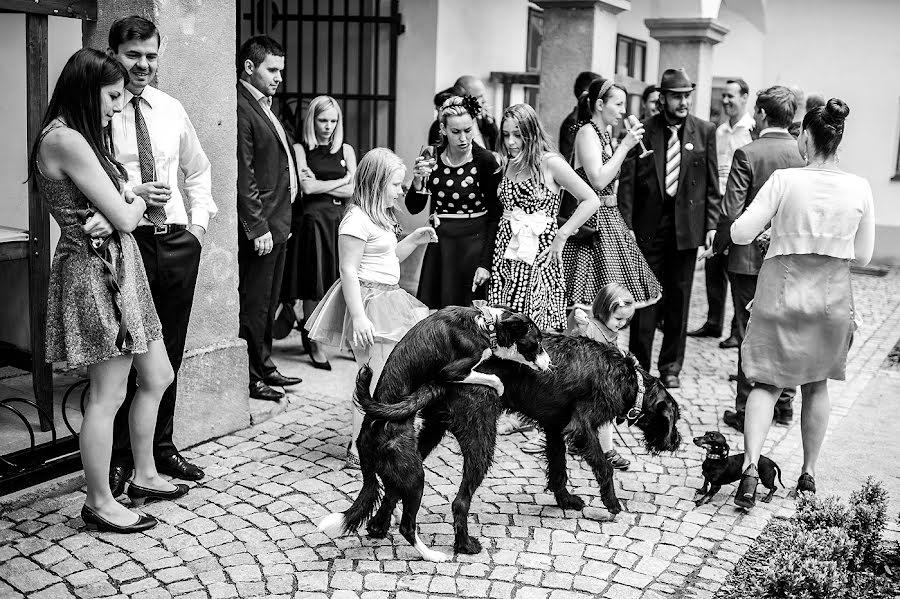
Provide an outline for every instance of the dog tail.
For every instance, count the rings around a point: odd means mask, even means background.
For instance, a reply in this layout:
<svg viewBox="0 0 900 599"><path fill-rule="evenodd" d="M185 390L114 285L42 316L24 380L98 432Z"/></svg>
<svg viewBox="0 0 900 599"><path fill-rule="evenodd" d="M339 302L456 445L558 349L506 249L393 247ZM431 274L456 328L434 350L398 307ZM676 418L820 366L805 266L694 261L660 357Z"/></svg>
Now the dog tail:
<svg viewBox="0 0 900 599"><path fill-rule="evenodd" d="M781 478L781 470L779 466L773 460L773 464L778 476L778 480L782 488L786 488Z"/></svg>
<svg viewBox="0 0 900 599"><path fill-rule="evenodd" d="M370 392L370 386L373 374L369 366L365 365L360 370L357 376L354 398L361 410L374 419L393 421L405 421L412 417L419 411L442 396L445 390L442 385L431 383L426 383L413 392L395 403L387 404L380 403L374 400Z"/></svg>

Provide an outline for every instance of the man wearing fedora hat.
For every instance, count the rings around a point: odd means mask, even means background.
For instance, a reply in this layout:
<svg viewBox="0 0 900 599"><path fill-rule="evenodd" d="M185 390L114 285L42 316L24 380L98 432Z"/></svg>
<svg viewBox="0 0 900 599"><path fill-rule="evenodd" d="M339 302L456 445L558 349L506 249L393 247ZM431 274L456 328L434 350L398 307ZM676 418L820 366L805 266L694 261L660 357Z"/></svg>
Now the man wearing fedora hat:
<svg viewBox="0 0 900 599"><path fill-rule="evenodd" d="M661 383L668 388L679 387L686 342L686 330L693 277L698 247L712 245L721 205L718 177L715 125L689 114L694 86L684 69L668 69L663 73L659 87L661 112L643 121L645 146L654 153L643 156L639 147L629 152L622 167L618 193L620 211L651 268L663 286L663 298L659 303L637 311L630 327L630 348L644 368L649 368L658 310L662 310L663 340L658 362Z"/></svg>

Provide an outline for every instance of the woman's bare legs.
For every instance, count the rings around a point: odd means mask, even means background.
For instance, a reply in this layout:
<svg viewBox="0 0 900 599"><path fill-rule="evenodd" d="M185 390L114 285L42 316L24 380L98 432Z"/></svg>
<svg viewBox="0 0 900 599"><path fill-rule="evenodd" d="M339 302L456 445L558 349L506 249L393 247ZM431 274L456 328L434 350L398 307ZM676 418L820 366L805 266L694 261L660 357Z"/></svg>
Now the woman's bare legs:
<svg viewBox="0 0 900 599"><path fill-rule="evenodd" d="M745 454L742 471L750 465L757 466L760 455L772 422L775 404L783 389L769 385L757 383L749 394L745 413L744 430L744 440Z"/></svg>
<svg viewBox="0 0 900 599"><path fill-rule="evenodd" d="M827 381L823 380L806 384L801 386L802 399L801 420L801 429L804 457L802 473L807 473L815 477L815 468L827 429L830 412L830 399L827 387Z"/></svg>
<svg viewBox="0 0 900 599"><path fill-rule="evenodd" d="M318 343L310 339L309 342L311 353L310 358L316 362L324 362L328 360ZM304 316L308 318L316 308L319 302L315 300L302 300L302 303ZM298 322L301 322L298 318Z"/></svg>
<svg viewBox="0 0 900 599"><path fill-rule="evenodd" d="M370 393L374 394L375 389L387 359L396 344L389 342L376 342L373 346L362 348L353 347L354 356L359 369L367 363L373 371ZM351 399L351 419L352 429L349 453L358 457L358 450L356 446L356 441L360 432L364 416Z"/></svg>
<svg viewBox="0 0 900 599"><path fill-rule="evenodd" d="M137 388L129 415L130 436L135 468L134 482L139 486L164 491L174 490L175 486L158 475L153 454L153 446L156 421L161 397L173 380L174 376L162 339L149 342L148 352L134 356L134 365L137 372Z"/></svg>
<svg viewBox="0 0 900 599"><path fill-rule="evenodd" d="M598 430L598 439L603 451L607 452L614 448L613 437L613 423L609 423L600 426Z"/></svg>

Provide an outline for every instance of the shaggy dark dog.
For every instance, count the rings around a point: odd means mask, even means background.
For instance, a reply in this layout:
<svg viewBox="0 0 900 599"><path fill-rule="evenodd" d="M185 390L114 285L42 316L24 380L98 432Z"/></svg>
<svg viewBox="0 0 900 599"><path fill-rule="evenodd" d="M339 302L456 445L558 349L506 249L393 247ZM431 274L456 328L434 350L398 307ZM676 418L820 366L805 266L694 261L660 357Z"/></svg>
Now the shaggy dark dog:
<svg viewBox="0 0 900 599"><path fill-rule="evenodd" d="M362 368L357 378L355 397L366 414L357 442L363 481L359 496L347 512L329 515L320 523L319 528L329 534L354 531L371 516L380 496L379 477L393 508L399 498L403 500L403 514L400 526L401 534L429 561L443 561L447 556L426 547L417 536L415 519L424 489L424 470L419 452L414 418L418 409L435 402L448 387L488 389L495 404L503 386L497 376L472 370L476 365L493 356L501 362L520 365L526 370L549 369L550 359L541 344L542 333L527 316L496 308L475 308L449 307L438 311L414 326L390 354L375 389L379 414L374 416L368 412L373 402L370 392L372 372L368 365Z"/></svg>
<svg viewBox="0 0 900 599"><path fill-rule="evenodd" d="M374 452L367 458L380 466L422 462L449 431L457 438L464 461L462 481L453 505L455 539L454 548L457 553L478 553L481 549L480 543L468 535L467 518L471 499L493 461L497 418L504 408L520 412L545 431L548 487L562 509L582 510L584 502L567 490L566 442L587 461L600 485L603 504L613 515L622 510L613 488L613 470L604 456L597 437L598 426L622 418L642 430L646 448L654 454L677 449L682 439L675 425L679 417L679 406L659 381L642 370L631 357L624 356L616 349L584 338L547 334L542 342L553 362L550 372L540 372L506 361L490 359L477 369L500 377L506 389L500 402L494 390L486 386L432 385L410 394L403 401L389 405L368 397L366 379L372 374L362 370L357 381L358 399L374 426L366 443ZM411 543L421 543L415 535L415 518L421 496L420 484L390 485L382 474L386 496L367 526L370 537L385 537L396 501L404 500L400 531ZM364 491L348 512L346 522L358 525L370 515L378 496L369 490L367 500L362 501L367 483L364 477ZM417 443L408 436L382 433L394 427L410 427L417 412L422 420ZM425 558L437 561L447 558L442 553L419 550Z"/></svg>

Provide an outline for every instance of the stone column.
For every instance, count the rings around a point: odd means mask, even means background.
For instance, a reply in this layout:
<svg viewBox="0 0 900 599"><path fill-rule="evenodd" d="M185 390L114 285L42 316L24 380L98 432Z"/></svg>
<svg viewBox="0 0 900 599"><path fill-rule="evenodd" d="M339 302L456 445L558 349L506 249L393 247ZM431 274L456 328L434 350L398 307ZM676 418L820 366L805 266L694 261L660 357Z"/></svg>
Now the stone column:
<svg viewBox="0 0 900 599"><path fill-rule="evenodd" d="M659 71L661 75L664 70L670 68L685 68L692 80L697 86L693 96L692 113L699 118L708 119L711 105L713 46L721 41L730 30L715 19L709 18L654 18L644 20L650 35L660 43L659 56Z"/></svg>
<svg viewBox="0 0 900 599"><path fill-rule="evenodd" d="M212 194L219 211L211 221L205 239L184 360L180 369L175 424L175 442L180 448L248 426L250 422L246 345L238 336L238 294L236 187L237 167L236 158L235 9L223 10L218 3L193 0L97 0L98 18L96 22L86 22L83 32L85 46L106 50L109 27L117 17L137 14L154 21L163 35L156 86L181 101L197 132L202 146L212 165Z"/></svg>
<svg viewBox="0 0 900 599"><path fill-rule="evenodd" d="M618 27L616 15L631 8L631 0L537 0L537 4L544 9L544 29L541 53L541 77L539 91L539 113L542 123L555 141L562 121L576 103L572 92L574 80L580 71L593 71L609 78L614 76L616 43Z"/></svg>

